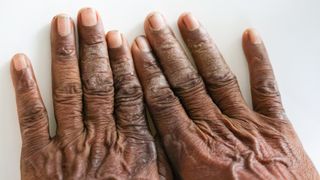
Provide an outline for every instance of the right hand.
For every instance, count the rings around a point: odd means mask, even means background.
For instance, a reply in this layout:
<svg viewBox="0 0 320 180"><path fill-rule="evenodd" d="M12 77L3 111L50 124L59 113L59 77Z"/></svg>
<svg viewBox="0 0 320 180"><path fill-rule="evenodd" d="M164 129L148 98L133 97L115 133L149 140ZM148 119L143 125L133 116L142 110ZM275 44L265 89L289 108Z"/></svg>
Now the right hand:
<svg viewBox="0 0 320 180"><path fill-rule="evenodd" d="M199 22L190 14L185 14L180 17L178 24L183 38L192 55L198 70L199 74L191 64L187 55L175 37L163 16L157 12L148 16L145 22L145 31L147 39L139 36L132 48L135 65L144 90L145 99L168 156L174 168L182 179L315 179L319 179L319 175L303 148L291 124L285 115L276 82L266 50L260 36L253 30L246 30L243 36L243 46L249 65L253 106L253 110L246 104L241 94L236 78L227 65L214 43Z"/></svg>

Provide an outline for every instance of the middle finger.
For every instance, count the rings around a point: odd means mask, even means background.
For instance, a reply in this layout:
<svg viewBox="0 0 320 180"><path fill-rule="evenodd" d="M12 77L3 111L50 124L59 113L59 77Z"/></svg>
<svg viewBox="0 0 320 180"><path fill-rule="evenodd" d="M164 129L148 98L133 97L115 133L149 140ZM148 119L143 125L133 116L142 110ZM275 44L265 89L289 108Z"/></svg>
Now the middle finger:
<svg viewBox="0 0 320 180"><path fill-rule="evenodd" d="M85 8L80 11L78 17L79 44L80 52L80 59L81 77L83 85L84 103L84 110L89 136L94 134L95 138L95 141L102 141L111 142L115 131L115 124L113 117L114 94L112 73L109 62L106 40L102 22L100 17L96 11L90 8Z"/></svg>

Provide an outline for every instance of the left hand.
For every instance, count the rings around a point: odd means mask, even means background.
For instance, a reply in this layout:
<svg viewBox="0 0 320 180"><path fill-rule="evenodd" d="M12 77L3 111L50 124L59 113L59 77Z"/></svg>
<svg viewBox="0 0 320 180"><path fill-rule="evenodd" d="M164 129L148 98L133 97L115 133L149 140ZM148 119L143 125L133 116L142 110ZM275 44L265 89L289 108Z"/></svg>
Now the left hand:
<svg viewBox="0 0 320 180"><path fill-rule="evenodd" d="M55 116L57 124L57 134L53 137L49 137L48 126L48 116L42 101L31 63L25 55L21 54L14 56L11 66L12 79L14 84L22 138L21 171L21 178L25 180L52 179L172 179L172 175L164 153L158 143L156 143L147 126L141 86L136 75L129 47L123 35L117 31L110 31L105 38L105 35L101 19L94 9L86 8L81 10L78 17L79 59L77 57L76 37L74 24L70 17L63 15L56 16L52 21L51 36L52 71L53 100Z"/></svg>

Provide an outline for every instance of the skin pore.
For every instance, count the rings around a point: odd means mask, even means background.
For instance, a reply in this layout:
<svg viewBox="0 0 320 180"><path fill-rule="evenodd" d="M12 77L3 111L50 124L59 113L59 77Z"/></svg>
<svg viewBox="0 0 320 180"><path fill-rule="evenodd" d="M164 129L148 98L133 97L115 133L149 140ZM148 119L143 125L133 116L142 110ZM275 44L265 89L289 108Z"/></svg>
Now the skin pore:
<svg viewBox="0 0 320 180"><path fill-rule="evenodd" d="M130 48L123 34L118 31L110 31L105 34L100 15L93 8L84 8L79 11L76 28L70 16L62 14L53 18L51 26L52 80L54 110L57 128L55 137L49 137L47 112L42 101L30 60L23 54L14 55L11 65L12 80L14 85L22 139L21 166L21 178L25 180L46 179L189 179L319 179L319 174L304 150L292 126L285 113L267 52L260 35L253 29L246 30L243 35L243 48L249 65L253 109L248 106L242 97L236 77L229 68L215 44L199 21L190 13L185 13L180 16L178 24L183 40L191 54L196 66L192 65L189 58L161 13L154 12L147 16L144 26L146 36L137 37ZM146 117L145 102L155 127L157 136L152 136ZM79 49L76 44L77 36L79 40Z"/></svg>

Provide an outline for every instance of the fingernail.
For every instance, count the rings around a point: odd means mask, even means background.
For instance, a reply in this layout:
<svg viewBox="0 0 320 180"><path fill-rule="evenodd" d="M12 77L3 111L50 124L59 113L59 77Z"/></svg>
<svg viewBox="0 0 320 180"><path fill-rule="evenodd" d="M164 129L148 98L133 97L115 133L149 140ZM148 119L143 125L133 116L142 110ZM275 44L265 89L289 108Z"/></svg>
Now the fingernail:
<svg viewBox="0 0 320 180"><path fill-rule="evenodd" d="M62 14L57 16L57 29L60 36L66 36L70 34L71 32L71 26L70 17L64 14Z"/></svg>
<svg viewBox="0 0 320 180"><path fill-rule="evenodd" d="M262 40L258 32L254 29L250 29L247 31L249 38L250 42L253 44L261 44L262 42Z"/></svg>
<svg viewBox="0 0 320 180"><path fill-rule="evenodd" d="M24 54L16 54L13 58L13 64L16 71L20 71L27 68L28 66L28 64L26 58Z"/></svg>
<svg viewBox="0 0 320 180"><path fill-rule="evenodd" d="M141 36L137 37L135 41L138 47L141 51L148 52L151 50L149 45L145 37Z"/></svg>
<svg viewBox="0 0 320 180"><path fill-rule="evenodd" d="M80 10L81 17L81 21L84 26L93 26L97 24L97 15L95 10L91 8L87 8Z"/></svg>
<svg viewBox="0 0 320 180"><path fill-rule="evenodd" d="M109 32L107 37L108 45L111 48L116 48L121 46L122 44L122 37L120 32L115 30L116 31L111 31Z"/></svg>
<svg viewBox="0 0 320 180"><path fill-rule="evenodd" d="M153 14L149 17L149 21L151 26L154 30L158 30L162 29L165 25L165 22L162 15L159 13L157 12Z"/></svg>
<svg viewBox="0 0 320 180"><path fill-rule="evenodd" d="M191 13L187 13L183 18L183 21L189 31L192 31L199 28L199 26L200 26L198 21Z"/></svg>

